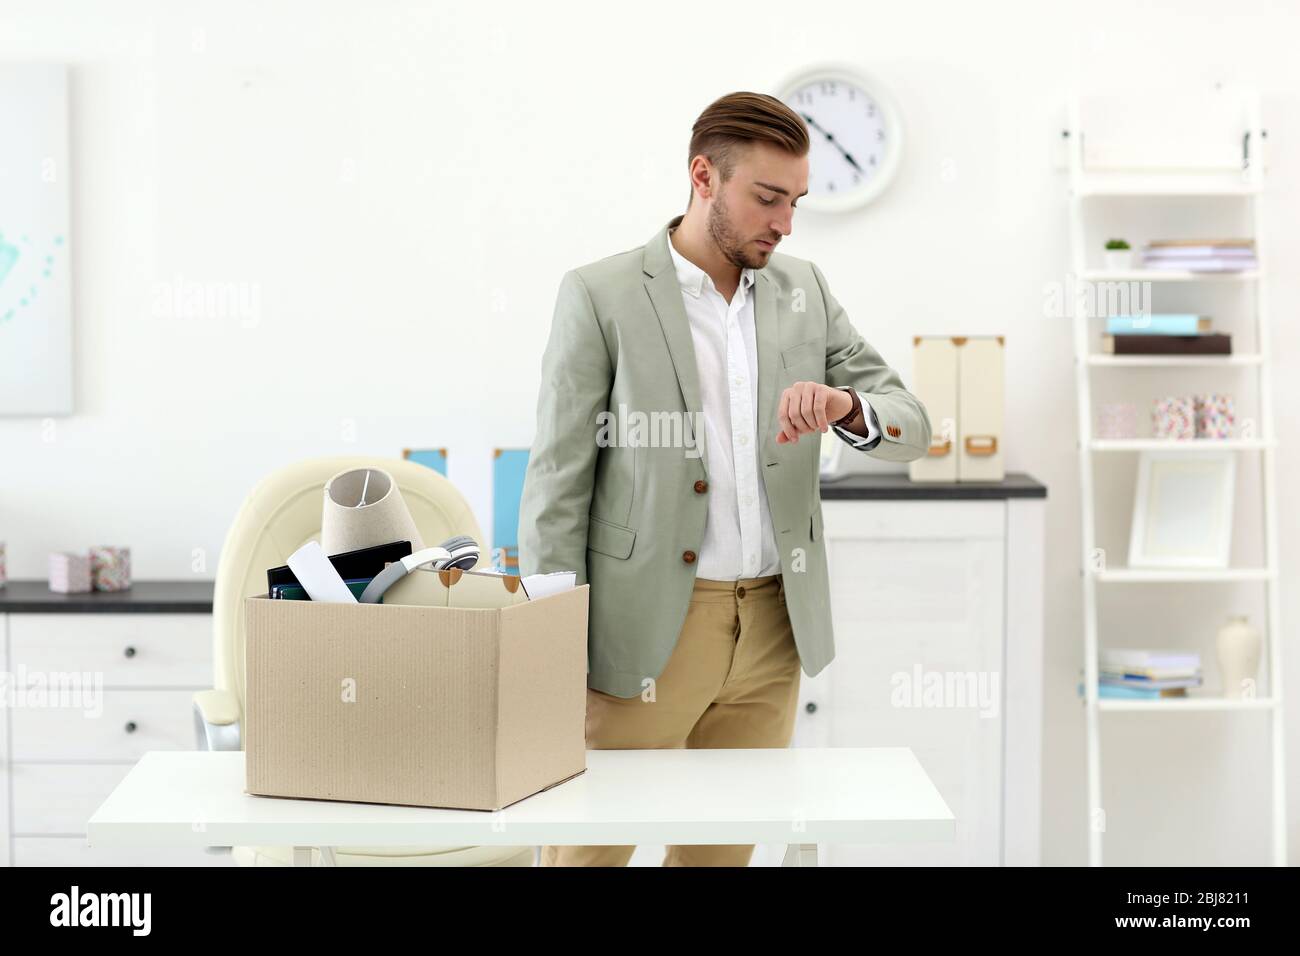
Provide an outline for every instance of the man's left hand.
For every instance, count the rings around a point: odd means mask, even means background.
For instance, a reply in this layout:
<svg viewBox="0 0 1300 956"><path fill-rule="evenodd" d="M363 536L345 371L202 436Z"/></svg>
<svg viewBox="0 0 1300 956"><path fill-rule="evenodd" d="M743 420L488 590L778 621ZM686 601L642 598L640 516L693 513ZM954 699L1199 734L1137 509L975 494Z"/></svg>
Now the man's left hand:
<svg viewBox="0 0 1300 956"><path fill-rule="evenodd" d="M779 404L779 416L780 430L775 438L778 444L797 443L799 435L813 431L826 432L830 427L829 423L840 419L847 415L853 406L853 400L846 391L816 382L798 382L783 391Z"/></svg>

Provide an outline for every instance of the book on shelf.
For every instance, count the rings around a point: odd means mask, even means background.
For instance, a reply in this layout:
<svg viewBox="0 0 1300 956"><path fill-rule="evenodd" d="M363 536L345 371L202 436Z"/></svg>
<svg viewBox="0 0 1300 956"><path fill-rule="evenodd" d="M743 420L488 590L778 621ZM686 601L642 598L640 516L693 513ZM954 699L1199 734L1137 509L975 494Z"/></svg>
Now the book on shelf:
<svg viewBox="0 0 1300 956"><path fill-rule="evenodd" d="M1155 333L1103 334L1101 341L1102 354L1127 355L1231 355L1231 334L1225 333L1204 332L1190 335Z"/></svg>
<svg viewBox="0 0 1300 956"><path fill-rule="evenodd" d="M1191 671L1199 671L1201 664L1200 652L1179 649L1173 650L1163 650L1120 648L1105 648L1099 652L1099 664L1101 669L1153 667L1151 668L1184 668Z"/></svg>
<svg viewBox="0 0 1300 956"><path fill-rule="evenodd" d="M1155 680L1143 678L1132 678L1121 676L1113 676L1107 672L1101 672L1099 676L1099 684L1109 686L1116 686L1164 690L1169 689L1199 687L1202 683L1202 679L1199 673L1181 676L1174 678Z"/></svg>
<svg viewBox="0 0 1300 956"><path fill-rule="evenodd" d="M1098 699L1147 699L1152 700L1174 698L1185 698L1189 696L1184 688L1177 688L1165 690L1114 686L1099 684L1098 689ZM1079 682L1076 687L1080 697L1086 696L1083 683Z"/></svg>
<svg viewBox="0 0 1300 956"><path fill-rule="evenodd" d="M1143 264L1147 270L1166 271L1215 272L1231 272L1248 271L1257 268L1257 261L1253 258L1239 258L1208 257L1198 258L1145 258Z"/></svg>
<svg viewBox="0 0 1300 956"><path fill-rule="evenodd" d="M1147 334L1166 335L1193 335L1209 332L1211 328L1211 318L1207 316L1181 313L1153 313L1149 315L1122 315L1108 316L1106 322L1106 333L1113 335Z"/></svg>
<svg viewBox="0 0 1300 956"><path fill-rule="evenodd" d="M1147 246L1143 251L1144 256L1151 259L1170 258L1215 257L1220 258L1255 258L1254 247L1246 247L1202 244L1196 245L1167 247Z"/></svg>
<svg viewBox="0 0 1300 956"><path fill-rule="evenodd" d="M1206 247L1214 249L1243 249L1254 250L1254 240L1250 238L1192 238L1188 239L1170 239L1152 240L1147 243L1145 249L1192 249Z"/></svg>
<svg viewBox="0 0 1300 956"><path fill-rule="evenodd" d="M1127 677L1136 679L1155 680L1172 679L1196 675L1200 673L1199 665L1167 666L1117 665L1103 660L1099 665L1099 673L1108 677Z"/></svg>

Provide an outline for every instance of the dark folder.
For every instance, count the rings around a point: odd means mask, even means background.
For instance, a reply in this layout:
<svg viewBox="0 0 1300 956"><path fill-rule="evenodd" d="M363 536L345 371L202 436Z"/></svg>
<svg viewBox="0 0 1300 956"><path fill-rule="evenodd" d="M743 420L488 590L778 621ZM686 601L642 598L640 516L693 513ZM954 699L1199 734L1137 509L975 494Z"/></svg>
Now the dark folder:
<svg viewBox="0 0 1300 956"><path fill-rule="evenodd" d="M412 554L412 544L408 541L398 541L328 556L330 562L345 581L375 577L387 564ZM268 594L273 596L277 586L288 585L301 586L289 566L285 565L267 570Z"/></svg>

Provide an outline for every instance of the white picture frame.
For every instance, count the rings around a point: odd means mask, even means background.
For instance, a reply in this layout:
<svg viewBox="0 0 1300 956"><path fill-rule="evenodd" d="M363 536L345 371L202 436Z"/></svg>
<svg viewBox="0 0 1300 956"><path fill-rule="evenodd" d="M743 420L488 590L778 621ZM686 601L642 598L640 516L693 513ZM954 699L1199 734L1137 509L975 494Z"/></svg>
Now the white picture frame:
<svg viewBox="0 0 1300 956"><path fill-rule="evenodd" d="M67 66L55 63L0 64L0 129L4 130L5 148L0 170L0 416L67 416L74 411L72 282L70 262L70 188Z"/></svg>
<svg viewBox="0 0 1300 956"><path fill-rule="evenodd" d="M1195 451L1152 451L1142 451L1139 462L1130 535L1128 565L1135 568L1229 568L1234 508L1236 457L1232 452L1219 450Z"/></svg>

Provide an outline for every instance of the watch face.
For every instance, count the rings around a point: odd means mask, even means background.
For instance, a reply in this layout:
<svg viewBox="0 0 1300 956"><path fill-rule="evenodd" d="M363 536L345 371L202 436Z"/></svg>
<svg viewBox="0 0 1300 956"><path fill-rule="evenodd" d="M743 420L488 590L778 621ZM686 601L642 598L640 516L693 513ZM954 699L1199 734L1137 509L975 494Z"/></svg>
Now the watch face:
<svg viewBox="0 0 1300 956"><path fill-rule="evenodd" d="M891 178L901 146L901 131L896 111L883 93L868 81L845 74L829 72L808 75L790 85L781 99L806 122L810 139L808 196L804 201L815 208L844 209L862 204L880 192Z"/></svg>

